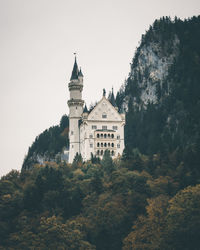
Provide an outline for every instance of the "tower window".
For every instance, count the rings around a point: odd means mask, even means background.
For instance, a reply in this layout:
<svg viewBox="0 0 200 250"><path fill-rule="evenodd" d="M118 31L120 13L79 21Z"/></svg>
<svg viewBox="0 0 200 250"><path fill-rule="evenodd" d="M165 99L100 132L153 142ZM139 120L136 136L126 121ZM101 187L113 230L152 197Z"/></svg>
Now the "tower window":
<svg viewBox="0 0 200 250"><path fill-rule="evenodd" d="M105 118L103 119L107 118L107 114L105 113L103 113L102 116L102 118Z"/></svg>

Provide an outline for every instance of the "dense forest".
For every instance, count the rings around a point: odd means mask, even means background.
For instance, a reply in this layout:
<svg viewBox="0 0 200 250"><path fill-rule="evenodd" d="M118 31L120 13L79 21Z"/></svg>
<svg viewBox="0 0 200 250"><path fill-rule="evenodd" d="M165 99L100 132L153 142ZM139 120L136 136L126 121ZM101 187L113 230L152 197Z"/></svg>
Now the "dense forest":
<svg viewBox="0 0 200 250"><path fill-rule="evenodd" d="M198 250L200 245L200 84L200 17L195 17L183 21L176 18L173 21L166 17L156 21L142 37L140 46L136 50L131 67L131 71L124 85L117 93L116 100L119 110L126 110L125 149L122 157L113 160L106 150L102 160L92 156L90 161L83 162L81 156L77 155L71 165L59 159L54 159L68 142L68 119L65 115L61 120L60 125L47 130L39 136L30 148L21 172L14 170L1 178L0 183L0 249L21 249L118 250L147 250ZM49 155L41 165L37 159L38 155Z"/></svg>
<svg viewBox="0 0 200 250"><path fill-rule="evenodd" d="M56 126L53 126L48 129L47 129L38 136L37 136L35 140L32 144L28 151L28 153L25 158L22 167L22 169L30 169L35 165L33 164L42 163L46 161L60 161L63 149L69 147L69 140L68 136L69 126L69 120L67 115L63 115L60 121L60 124Z"/></svg>

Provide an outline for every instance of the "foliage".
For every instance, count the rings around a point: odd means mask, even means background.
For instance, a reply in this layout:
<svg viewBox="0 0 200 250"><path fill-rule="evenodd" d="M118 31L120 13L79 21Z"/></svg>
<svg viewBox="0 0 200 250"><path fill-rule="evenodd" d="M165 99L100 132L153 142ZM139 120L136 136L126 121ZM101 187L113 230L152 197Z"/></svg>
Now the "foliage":
<svg viewBox="0 0 200 250"><path fill-rule="evenodd" d="M90 161L83 162L81 155L76 155L73 164L67 164L63 162L48 161L42 165L33 163L33 153L47 153L53 156L61 150L68 137L68 118L63 116L59 126L51 128L40 135L33 144L25 161L22 172L12 171L0 179L0 249L36 249L125 250L141 249L150 250L187 249L198 250L200 243L200 157L200 138L199 63L200 54L199 43L200 17L193 17L192 19L183 21L176 19L172 22L169 17L157 20L142 39L142 44L150 42L158 42L162 44L162 53L168 55L170 40L174 33L179 37L181 52L171 68L168 77L171 87L171 92L167 94L158 87L159 103L155 104L149 103L146 108L132 104L139 102L140 89L138 88L136 79L127 78L127 85L121 89L116 98L116 102L119 108L123 109L123 99L129 96L128 112L126 118L125 138L126 146L122 157L114 161L106 150L102 160L92 155ZM137 63L137 50L132 67Z"/></svg>
<svg viewBox="0 0 200 250"><path fill-rule="evenodd" d="M28 153L24 160L23 164L22 169L29 169L31 168L33 164L40 162L38 158L40 158L46 160L55 159L57 154L58 154L62 152L63 148L68 148L69 144L68 131L69 124L69 120L67 116L63 115L60 122L60 125L51 127L43 132L38 136L36 138L31 147L29 148Z"/></svg>

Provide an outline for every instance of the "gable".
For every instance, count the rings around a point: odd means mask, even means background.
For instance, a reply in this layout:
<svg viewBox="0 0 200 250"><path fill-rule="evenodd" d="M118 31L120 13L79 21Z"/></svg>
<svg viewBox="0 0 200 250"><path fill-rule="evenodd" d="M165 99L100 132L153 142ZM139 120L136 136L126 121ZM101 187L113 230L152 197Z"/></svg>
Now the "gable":
<svg viewBox="0 0 200 250"><path fill-rule="evenodd" d="M112 105L105 97L102 97L102 98L97 104L88 116L88 120L95 120L112 121L121 121L122 119L119 113L118 112Z"/></svg>

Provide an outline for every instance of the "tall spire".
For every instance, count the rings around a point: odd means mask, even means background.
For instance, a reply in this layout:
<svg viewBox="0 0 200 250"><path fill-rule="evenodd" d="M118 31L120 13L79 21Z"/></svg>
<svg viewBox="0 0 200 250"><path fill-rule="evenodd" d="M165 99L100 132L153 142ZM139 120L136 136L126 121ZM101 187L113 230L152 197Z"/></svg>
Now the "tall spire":
<svg viewBox="0 0 200 250"><path fill-rule="evenodd" d="M77 63L76 58L76 53L74 53L75 55L75 60L73 68L72 73L70 80L70 81L76 79L78 79L78 76L79 72Z"/></svg>
<svg viewBox="0 0 200 250"><path fill-rule="evenodd" d="M117 106L115 100L114 93L113 92L113 88L112 86L112 91L110 99L110 103L115 107Z"/></svg>

